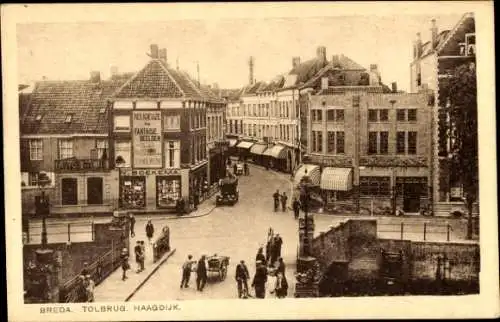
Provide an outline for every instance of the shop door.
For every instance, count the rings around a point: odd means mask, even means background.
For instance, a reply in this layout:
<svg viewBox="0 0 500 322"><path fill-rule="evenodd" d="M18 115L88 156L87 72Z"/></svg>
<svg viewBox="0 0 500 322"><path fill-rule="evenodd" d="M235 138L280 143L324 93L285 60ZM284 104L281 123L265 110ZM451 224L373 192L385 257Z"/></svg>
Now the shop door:
<svg viewBox="0 0 500 322"><path fill-rule="evenodd" d="M77 179L75 178L63 178L61 181L61 201L62 205L75 205L78 203L77 190Z"/></svg>
<svg viewBox="0 0 500 322"><path fill-rule="evenodd" d="M415 183L405 183L404 188L403 211L411 213L415 213L420 211L420 197L422 193L422 188L421 184Z"/></svg>

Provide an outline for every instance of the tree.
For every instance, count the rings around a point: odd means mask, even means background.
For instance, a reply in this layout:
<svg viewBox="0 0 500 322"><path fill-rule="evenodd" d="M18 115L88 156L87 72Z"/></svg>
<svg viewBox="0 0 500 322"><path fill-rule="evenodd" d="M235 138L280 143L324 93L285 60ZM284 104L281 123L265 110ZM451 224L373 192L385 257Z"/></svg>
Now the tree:
<svg viewBox="0 0 500 322"><path fill-rule="evenodd" d="M467 236L468 240L472 238L472 207L477 198L478 186L478 135L477 112L477 93L476 72L474 63L457 66L449 83L447 94L451 127L451 158L452 170L460 179L463 188L468 214Z"/></svg>

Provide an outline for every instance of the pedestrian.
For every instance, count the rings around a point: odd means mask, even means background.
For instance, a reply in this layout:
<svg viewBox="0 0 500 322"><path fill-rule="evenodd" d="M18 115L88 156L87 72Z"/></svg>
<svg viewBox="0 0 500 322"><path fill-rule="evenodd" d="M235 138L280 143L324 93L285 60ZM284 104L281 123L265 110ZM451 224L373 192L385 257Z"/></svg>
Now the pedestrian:
<svg viewBox="0 0 500 322"><path fill-rule="evenodd" d="M263 253L263 248L261 247L259 247L258 252L256 256L256 263L260 261L260 262L264 263L266 262L266 258L264 254Z"/></svg>
<svg viewBox="0 0 500 322"><path fill-rule="evenodd" d="M288 284L286 278L284 274L280 272L278 272L276 276L276 280L275 289L270 293L275 293L276 297L280 299L286 297L288 293Z"/></svg>
<svg viewBox="0 0 500 322"><path fill-rule="evenodd" d="M146 235L148 239L150 244L151 244L151 239L153 238L154 232L154 227L151 220L148 220L145 230L146 230Z"/></svg>
<svg viewBox="0 0 500 322"><path fill-rule="evenodd" d="M243 166L244 168L244 172L245 176L248 176L249 174L249 167L246 161L245 161Z"/></svg>
<svg viewBox="0 0 500 322"><path fill-rule="evenodd" d="M129 213L130 232L132 238L136 237L135 236L135 231L134 231L136 220L132 213Z"/></svg>
<svg viewBox="0 0 500 322"><path fill-rule="evenodd" d="M180 288L188 288L189 286L189 282L193 264L196 262L192 260L192 255L188 255L188 258L182 267L182 278L180 286Z"/></svg>
<svg viewBox="0 0 500 322"><path fill-rule="evenodd" d="M199 291L203 291L203 289L206 283L207 279L207 269L205 261L206 261L206 257L204 254L200 259L197 264L197 281L196 279L197 285L197 290Z"/></svg>
<svg viewBox="0 0 500 322"><path fill-rule="evenodd" d="M83 267L80 274L81 276L85 276L90 274L90 271L88 266L88 262L84 262L83 265Z"/></svg>
<svg viewBox="0 0 500 322"><path fill-rule="evenodd" d="M204 200L207 199L208 195L209 187L208 182L205 178L203 184L203 196Z"/></svg>
<svg viewBox="0 0 500 322"><path fill-rule="evenodd" d="M141 270L144 270L144 266L146 253L145 244L143 240L140 241L140 242L142 254L141 261Z"/></svg>
<svg viewBox="0 0 500 322"><path fill-rule="evenodd" d="M87 296L85 276L79 274L77 283L77 289L76 294L77 298L76 302L80 302L79 303L83 302L87 302L88 298Z"/></svg>
<svg viewBox="0 0 500 322"><path fill-rule="evenodd" d="M285 212L286 210L287 201L288 197L287 197L285 192L284 191L281 197L282 211Z"/></svg>
<svg viewBox="0 0 500 322"><path fill-rule="evenodd" d="M126 275L127 270L130 269L129 258L128 252L127 248L123 248L120 256L121 260L122 274L122 280L124 281L128 278Z"/></svg>
<svg viewBox="0 0 500 322"><path fill-rule="evenodd" d="M281 257L281 250L283 242L283 241L280 235L278 234L276 234L274 242L275 247L276 251L276 259L280 257Z"/></svg>
<svg viewBox="0 0 500 322"><path fill-rule="evenodd" d="M285 264L282 257L279 257L278 262L278 267L276 272L278 273L281 272L284 276L285 274Z"/></svg>
<svg viewBox="0 0 500 322"><path fill-rule="evenodd" d="M252 286L255 290L256 299L257 298L261 299L265 298L265 287L267 280L267 271L266 267L264 263L260 261L257 261L257 268L253 279Z"/></svg>
<svg viewBox="0 0 500 322"><path fill-rule="evenodd" d="M178 215L181 216L184 212L185 205L184 200L182 197L179 197L177 200L176 206Z"/></svg>
<svg viewBox="0 0 500 322"><path fill-rule="evenodd" d="M134 248L135 258L137 266L137 273L140 273L142 270L141 259L142 261L142 247L140 241L138 241L137 240L136 245Z"/></svg>
<svg viewBox="0 0 500 322"><path fill-rule="evenodd" d="M249 273L244 261L242 259L238 265L237 265L236 269L235 278L237 282L238 296L240 298L247 298L248 296L248 285Z"/></svg>
<svg viewBox="0 0 500 322"><path fill-rule="evenodd" d="M90 275L86 275L85 278L85 283L86 297L87 297L86 301L89 302L94 302L94 298L95 282L91 279Z"/></svg>
<svg viewBox="0 0 500 322"><path fill-rule="evenodd" d="M234 163L233 168L233 174L236 175L237 175L237 163Z"/></svg>
<svg viewBox="0 0 500 322"><path fill-rule="evenodd" d="M294 196L292 206L294 213L294 218L298 220L300 208L300 201L295 197Z"/></svg>
<svg viewBox="0 0 500 322"><path fill-rule="evenodd" d="M280 195L279 190L275 190L277 191L273 194L274 206L274 210L275 212L278 211L280 199Z"/></svg>

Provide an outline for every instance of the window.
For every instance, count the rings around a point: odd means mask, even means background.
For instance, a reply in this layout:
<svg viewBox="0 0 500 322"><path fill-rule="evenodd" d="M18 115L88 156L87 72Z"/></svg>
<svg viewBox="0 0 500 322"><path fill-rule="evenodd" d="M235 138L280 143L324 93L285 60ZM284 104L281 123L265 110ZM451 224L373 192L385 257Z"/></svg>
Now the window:
<svg viewBox="0 0 500 322"><path fill-rule="evenodd" d="M156 177L157 191L157 205L159 208L166 207L174 207L177 201L181 196L181 177L161 177Z"/></svg>
<svg viewBox="0 0 500 322"><path fill-rule="evenodd" d="M120 205L126 209L143 208L145 207L146 191L146 186L145 177L141 176L129 176L121 178L120 195Z"/></svg>
<svg viewBox="0 0 500 322"><path fill-rule="evenodd" d="M417 86L421 86L421 73L418 73L417 76Z"/></svg>
<svg viewBox="0 0 500 322"><path fill-rule="evenodd" d="M406 139L405 132L397 132L396 152L398 154L405 154L405 144Z"/></svg>
<svg viewBox="0 0 500 322"><path fill-rule="evenodd" d="M336 122L343 122L344 120L344 110L342 109L337 109L336 108L335 113Z"/></svg>
<svg viewBox="0 0 500 322"><path fill-rule="evenodd" d="M39 186L39 173L35 172L33 173L29 173L28 180L28 186Z"/></svg>
<svg viewBox="0 0 500 322"><path fill-rule="evenodd" d="M380 109L379 112L379 121L388 121L388 110L386 109Z"/></svg>
<svg viewBox="0 0 500 322"><path fill-rule="evenodd" d="M404 121L406 120L405 109L398 109L397 112L397 121Z"/></svg>
<svg viewBox="0 0 500 322"><path fill-rule="evenodd" d="M378 120L377 113L378 115L378 111L374 109L369 109L368 114L368 120L371 122L375 122Z"/></svg>
<svg viewBox="0 0 500 322"><path fill-rule="evenodd" d="M360 194L364 196L384 196L390 195L391 191L390 186L390 177L360 177Z"/></svg>
<svg viewBox="0 0 500 322"><path fill-rule="evenodd" d="M94 204L103 204L103 179L99 177L89 177L91 178L87 178L87 204L91 205Z"/></svg>
<svg viewBox="0 0 500 322"><path fill-rule="evenodd" d="M312 121L319 122L323 121L322 120L322 110L312 110Z"/></svg>
<svg viewBox="0 0 500 322"><path fill-rule="evenodd" d="M379 154L388 154L388 138L389 132L380 132L379 135Z"/></svg>
<svg viewBox="0 0 500 322"><path fill-rule="evenodd" d="M338 131L340 132L336 132L336 152L337 154L341 154L345 153L345 141L344 132Z"/></svg>
<svg viewBox="0 0 500 322"><path fill-rule="evenodd" d="M131 142L129 141L125 142L124 141L120 142L116 142L115 147L115 153L118 167L130 167L131 165ZM118 164L118 160L122 160L122 164Z"/></svg>
<svg viewBox="0 0 500 322"><path fill-rule="evenodd" d="M331 121L331 122L335 121L335 110L327 110L327 121Z"/></svg>
<svg viewBox="0 0 500 322"><path fill-rule="evenodd" d="M323 133L321 131L317 131L317 152L322 152L322 148L323 144L322 135Z"/></svg>
<svg viewBox="0 0 500 322"><path fill-rule="evenodd" d="M164 118L164 129L165 131L180 130L180 115L166 115Z"/></svg>
<svg viewBox="0 0 500 322"><path fill-rule="evenodd" d="M331 131L328 131L327 134L327 153L335 153L335 132Z"/></svg>
<svg viewBox="0 0 500 322"><path fill-rule="evenodd" d="M119 115L114 117L114 130L117 131L130 131L130 116L128 115Z"/></svg>
<svg viewBox="0 0 500 322"><path fill-rule="evenodd" d="M105 156L107 158L108 141L104 139L100 139L96 141L97 157L98 159L102 159Z"/></svg>
<svg viewBox="0 0 500 322"><path fill-rule="evenodd" d="M105 106L103 109L102 107L99 111L100 114L105 114L106 110Z"/></svg>
<svg viewBox="0 0 500 322"><path fill-rule="evenodd" d="M368 143L368 154L377 154L377 139L378 133L376 132L369 132Z"/></svg>
<svg viewBox="0 0 500 322"><path fill-rule="evenodd" d="M30 140L29 142L30 160L43 160L43 141L40 139L36 139L34 140Z"/></svg>
<svg viewBox="0 0 500 322"><path fill-rule="evenodd" d="M408 121L412 122L417 121L417 110L415 109L408 109Z"/></svg>
<svg viewBox="0 0 500 322"><path fill-rule="evenodd" d="M416 154L417 152L417 132L408 132L408 154Z"/></svg>
<svg viewBox="0 0 500 322"><path fill-rule="evenodd" d="M61 180L61 201L62 205L75 205L79 202L77 197L78 193L77 179L75 178L64 178L62 179Z"/></svg>
<svg viewBox="0 0 500 322"><path fill-rule="evenodd" d="M71 140L60 140L58 141L59 145L58 147L59 149L59 159L65 159L72 158L73 156L73 141Z"/></svg>
<svg viewBox="0 0 500 322"><path fill-rule="evenodd" d="M71 123L73 116L73 114L68 114L66 117L64 122L67 123Z"/></svg>
<svg viewBox="0 0 500 322"><path fill-rule="evenodd" d="M168 168L180 168L180 141L167 141L164 143L165 147L165 167Z"/></svg>
<svg viewBox="0 0 500 322"><path fill-rule="evenodd" d="M322 77L321 80L321 89L327 89L328 87L329 81L328 77Z"/></svg>

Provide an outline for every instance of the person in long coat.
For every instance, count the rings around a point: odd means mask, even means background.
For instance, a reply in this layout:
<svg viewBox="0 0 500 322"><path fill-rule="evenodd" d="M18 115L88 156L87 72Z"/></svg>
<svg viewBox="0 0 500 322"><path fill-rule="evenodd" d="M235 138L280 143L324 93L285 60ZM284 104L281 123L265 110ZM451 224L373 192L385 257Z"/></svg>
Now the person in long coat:
<svg viewBox="0 0 500 322"><path fill-rule="evenodd" d="M154 227L151 220L148 220L147 224L145 230L146 228L146 235L148 239L150 244L151 244L151 239L153 238L154 232Z"/></svg>
<svg viewBox="0 0 500 322"><path fill-rule="evenodd" d="M255 290L255 294L257 298L261 299L265 298L265 287L267 280L267 271L266 267L263 262L259 261L257 263L257 268L253 279L252 286Z"/></svg>
<svg viewBox="0 0 500 322"><path fill-rule="evenodd" d="M121 260L122 274L122 280L124 281L128 278L126 275L127 270L131 269L130 268L128 251L127 248L123 248L123 249L120 256Z"/></svg>
<svg viewBox="0 0 500 322"><path fill-rule="evenodd" d="M298 219L300 210L300 202L295 196L293 200L292 206L294 213L294 218L297 219Z"/></svg>
<svg viewBox="0 0 500 322"><path fill-rule="evenodd" d="M245 263L242 259L238 265L237 265L235 274L235 278L237 282L238 296L240 298L244 297L245 299L248 295L248 279L250 278L248 269L245 264Z"/></svg>
<svg viewBox="0 0 500 322"><path fill-rule="evenodd" d="M206 256L204 254L200 259L197 264L197 281L196 279L197 286L197 290L199 291L203 291L203 289L206 283L207 279L207 277Z"/></svg>
<svg viewBox="0 0 500 322"><path fill-rule="evenodd" d="M280 200L281 194L280 196L279 190L275 190L277 191L273 194L274 206L274 210L275 212L278 211Z"/></svg>
<svg viewBox="0 0 500 322"><path fill-rule="evenodd" d="M266 262L266 258L264 254L263 253L263 249L261 246L258 250L256 257L256 262L257 262L261 261L260 262L264 263Z"/></svg>
<svg viewBox="0 0 500 322"><path fill-rule="evenodd" d="M274 241L276 258L277 260L280 256L281 258L281 250L283 242L283 241L280 235L276 233Z"/></svg>

